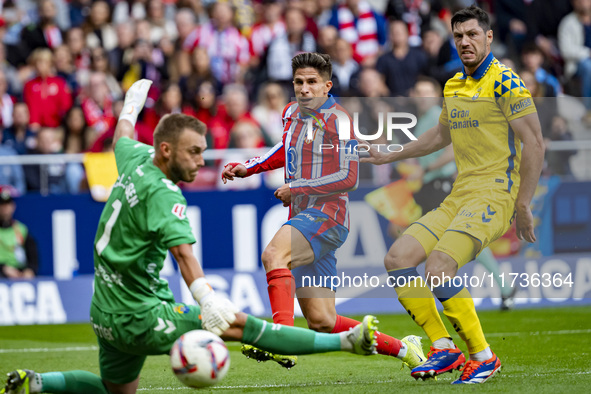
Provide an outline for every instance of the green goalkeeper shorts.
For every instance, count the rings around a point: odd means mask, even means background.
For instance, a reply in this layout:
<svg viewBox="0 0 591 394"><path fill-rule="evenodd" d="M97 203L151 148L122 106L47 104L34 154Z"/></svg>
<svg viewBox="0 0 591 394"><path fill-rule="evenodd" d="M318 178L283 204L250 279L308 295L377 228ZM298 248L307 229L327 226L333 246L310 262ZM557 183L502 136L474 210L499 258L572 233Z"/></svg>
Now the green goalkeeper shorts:
<svg viewBox="0 0 591 394"><path fill-rule="evenodd" d="M133 314L119 314L103 312L92 303L90 312L91 324L98 340L99 348L99 363L101 376L104 380L118 384L124 384L134 381L139 375L147 355L159 355L169 353L176 339L186 332L197 329L201 329L200 310L199 306L187 305L178 303L174 304L164 303L145 311Z"/></svg>

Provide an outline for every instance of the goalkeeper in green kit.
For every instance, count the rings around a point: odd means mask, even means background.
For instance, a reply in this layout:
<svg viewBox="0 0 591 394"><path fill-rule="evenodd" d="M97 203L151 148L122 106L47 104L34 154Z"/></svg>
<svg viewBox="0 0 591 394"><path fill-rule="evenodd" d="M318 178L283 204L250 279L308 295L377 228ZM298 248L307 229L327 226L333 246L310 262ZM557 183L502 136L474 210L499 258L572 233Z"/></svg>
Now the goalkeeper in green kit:
<svg viewBox="0 0 591 394"><path fill-rule="evenodd" d="M98 340L100 377L86 371L36 373L25 369L9 372L7 385L0 393L136 393L143 364L148 355L167 354L178 337L193 329L206 329L226 340L242 341L269 352L294 355L339 351L347 351L359 354L375 354L376 318L367 315L362 323L348 332L333 334L319 333L305 329L272 324L239 312L229 300L217 296L204 277L202 269L193 254L191 245L195 242L186 214L186 201L176 184L180 181L191 182L204 164L203 153L206 148L206 126L200 121L187 115L177 114L164 116L154 130L154 147L133 141L134 126L145 101L152 81L142 80L133 84L127 93L113 142L119 176L100 218L94 246L95 289L90 310L91 323ZM166 281L159 276L168 249L173 254L185 281L199 306L190 306L176 303ZM289 362L280 356L275 356L278 363Z"/></svg>

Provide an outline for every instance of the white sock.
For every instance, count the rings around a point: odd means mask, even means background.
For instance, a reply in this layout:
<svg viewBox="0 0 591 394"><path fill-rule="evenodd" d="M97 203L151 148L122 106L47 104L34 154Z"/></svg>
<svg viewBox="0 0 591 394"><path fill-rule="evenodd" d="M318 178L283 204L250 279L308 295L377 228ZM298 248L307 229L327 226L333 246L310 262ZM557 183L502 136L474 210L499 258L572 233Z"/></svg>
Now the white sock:
<svg viewBox="0 0 591 394"><path fill-rule="evenodd" d="M470 355L470 359L475 361L482 362L483 362L493 357L493 354L489 346L487 348L479 352Z"/></svg>
<svg viewBox="0 0 591 394"><path fill-rule="evenodd" d="M350 331L344 331L337 334L340 335L341 349L341 351L346 351L353 352L353 345L348 339L347 335ZM352 329L353 328L349 329L352 330Z"/></svg>
<svg viewBox="0 0 591 394"><path fill-rule="evenodd" d="M400 359L404 358L407 355L408 349L407 345L403 342L402 343L401 341L402 345L397 356L396 357Z"/></svg>
<svg viewBox="0 0 591 394"><path fill-rule="evenodd" d="M42 391L42 378L40 373L35 373L33 378L29 380L29 388L31 393L41 393Z"/></svg>
<svg viewBox="0 0 591 394"><path fill-rule="evenodd" d="M455 346L451 338L445 337L443 337L433 342L433 347L436 349L453 349L456 347Z"/></svg>

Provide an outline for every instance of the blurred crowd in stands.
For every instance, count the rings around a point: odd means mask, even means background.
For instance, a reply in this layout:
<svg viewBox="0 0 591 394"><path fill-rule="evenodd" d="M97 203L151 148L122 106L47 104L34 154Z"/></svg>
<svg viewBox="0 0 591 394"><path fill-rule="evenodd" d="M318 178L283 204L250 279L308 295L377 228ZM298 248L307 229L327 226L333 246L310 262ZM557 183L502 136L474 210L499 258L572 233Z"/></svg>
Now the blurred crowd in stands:
<svg viewBox="0 0 591 394"><path fill-rule="evenodd" d="M210 149L257 148L273 145L282 139L282 110L293 95L291 83L291 58L300 52L313 51L328 53L333 59L334 96L377 97L408 96L420 77L430 77L441 86L462 67L451 37L450 19L455 10L473 4L474 0L226 0L110 0L2 0L0 4L0 125L3 130L0 156L109 151L124 92L137 79L148 78L154 81L145 110L137 126L137 140L152 145L152 131L163 114L180 112L194 115L207 124ZM565 94L586 98L585 107L591 110L591 0L483 0L475 2L491 14L495 33L494 56L518 72L535 97L556 97ZM75 193L84 189L84 169L77 163L48 165L0 166L0 184L12 184L20 193L37 192L44 186L51 193ZM551 110L545 111L544 137L550 140L572 140L567 121ZM549 172L568 176L571 169L560 164L574 152L564 151ZM212 168L210 177L205 169L198 181L215 186L218 168ZM583 119L591 123L591 111Z"/></svg>

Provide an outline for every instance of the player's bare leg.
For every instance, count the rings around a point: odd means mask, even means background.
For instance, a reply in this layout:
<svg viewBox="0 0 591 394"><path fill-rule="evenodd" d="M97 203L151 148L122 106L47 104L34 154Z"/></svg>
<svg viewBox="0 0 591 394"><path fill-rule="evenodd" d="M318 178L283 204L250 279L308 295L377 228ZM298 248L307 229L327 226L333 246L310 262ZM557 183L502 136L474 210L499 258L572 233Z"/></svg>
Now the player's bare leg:
<svg viewBox="0 0 591 394"><path fill-rule="evenodd" d="M308 327L313 330L319 332L332 333L335 326L337 318L335 304L335 292L328 288L306 287L296 289L297 298L303 314L307 321Z"/></svg>

